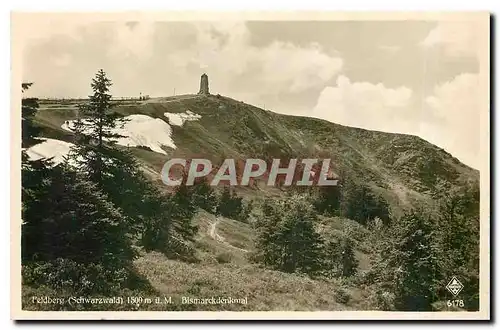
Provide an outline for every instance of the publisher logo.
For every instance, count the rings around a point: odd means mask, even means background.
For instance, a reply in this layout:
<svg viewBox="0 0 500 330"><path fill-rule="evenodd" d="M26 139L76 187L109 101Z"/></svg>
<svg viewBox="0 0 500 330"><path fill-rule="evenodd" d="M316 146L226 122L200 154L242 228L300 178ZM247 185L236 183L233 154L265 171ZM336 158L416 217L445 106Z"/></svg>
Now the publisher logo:
<svg viewBox="0 0 500 330"><path fill-rule="evenodd" d="M448 284L447 283L446 289L455 296L459 294L462 290L464 287L460 281L459 281L454 275Z"/></svg>

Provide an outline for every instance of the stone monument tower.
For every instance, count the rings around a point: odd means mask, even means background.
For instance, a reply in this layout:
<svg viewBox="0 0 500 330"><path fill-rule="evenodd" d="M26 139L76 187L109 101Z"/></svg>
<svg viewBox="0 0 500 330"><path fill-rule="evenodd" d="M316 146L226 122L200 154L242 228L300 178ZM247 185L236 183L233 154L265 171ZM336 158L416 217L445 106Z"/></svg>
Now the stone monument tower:
<svg viewBox="0 0 500 330"><path fill-rule="evenodd" d="M205 73L201 76L200 85L200 89L198 93L198 94L202 95L206 95L210 94L209 91L208 77Z"/></svg>

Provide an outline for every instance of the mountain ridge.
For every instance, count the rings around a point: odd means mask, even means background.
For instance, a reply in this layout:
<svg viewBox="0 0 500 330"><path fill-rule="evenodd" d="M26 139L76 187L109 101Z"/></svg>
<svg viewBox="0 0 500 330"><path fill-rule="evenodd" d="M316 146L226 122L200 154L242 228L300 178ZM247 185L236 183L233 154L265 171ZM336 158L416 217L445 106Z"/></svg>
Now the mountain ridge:
<svg viewBox="0 0 500 330"><path fill-rule="evenodd" d="M118 102L114 110L124 116L140 114L161 119L170 125L176 149L165 147L168 157L149 150L145 147L132 148L134 154L156 173L160 173L167 158L186 158L205 157L216 163L231 157L238 159L257 158L332 158L331 168L343 178L367 183L384 196L395 207L400 204L410 206L414 204L412 200L428 200L435 186L441 181L456 186L479 179L479 172L462 163L445 150L415 135L382 132L341 125L317 118L276 113L222 95L200 95L188 94L163 98L153 98L143 102ZM42 103L36 120L44 128L42 135L51 138L61 138L66 141L71 140L71 134L61 129L63 122L76 118L76 109L71 103L55 108ZM193 113L200 117L180 125L171 123L167 114Z"/></svg>

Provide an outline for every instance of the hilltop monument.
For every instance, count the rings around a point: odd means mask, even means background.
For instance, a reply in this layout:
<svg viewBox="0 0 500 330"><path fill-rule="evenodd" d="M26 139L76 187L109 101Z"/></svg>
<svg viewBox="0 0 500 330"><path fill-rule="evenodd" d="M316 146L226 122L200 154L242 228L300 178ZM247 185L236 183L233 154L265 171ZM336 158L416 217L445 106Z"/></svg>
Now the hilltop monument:
<svg viewBox="0 0 500 330"><path fill-rule="evenodd" d="M200 95L210 95L209 90L208 77L206 73L202 74L200 82L200 89L198 93Z"/></svg>

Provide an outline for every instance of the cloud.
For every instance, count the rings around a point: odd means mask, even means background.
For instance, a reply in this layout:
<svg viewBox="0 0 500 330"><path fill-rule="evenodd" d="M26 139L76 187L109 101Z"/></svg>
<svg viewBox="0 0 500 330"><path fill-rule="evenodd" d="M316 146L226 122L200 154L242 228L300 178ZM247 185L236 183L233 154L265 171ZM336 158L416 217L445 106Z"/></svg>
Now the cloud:
<svg viewBox="0 0 500 330"><path fill-rule="evenodd" d="M313 110L312 115L316 117L321 118L345 125L377 130L388 131L398 131L405 132L410 128L414 122L412 119L413 114L408 111L412 96L412 90L403 86L395 88L389 88L380 83L374 84L367 82L351 82L346 76L338 76L336 86L330 86L323 89Z"/></svg>
<svg viewBox="0 0 500 330"><path fill-rule="evenodd" d="M381 45L377 47L379 48L379 49L384 51L388 53L395 53L401 50L401 46L393 45Z"/></svg>
<svg viewBox="0 0 500 330"><path fill-rule="evenodd" d="M114 24L108 28L113 31L113 42L109 49L108 56L112 58L116 58L124 56L127 57L129 56L136 60L146 60L152 55L153 47L154 23L127 22L123 24Z"/></svg>
<svg viewBox="0 0 500 330"><path fill-rule="evenodd" d="M448 56L476 56L478 49L477 37L479 32L477 23L470 21L442 21L444 22L439 22L437 26L429 32L425 39L421 42L421 46L428 49L436 47L442 47Z"/></svg>
<svg viewBox="0 0 500 330"><path fill-rule="evenodd" d="M45 96L87 96L90 77L101 67L108 73L114 84L112 92L118 95L137 95L141 92L155 96L171 95L175 87L177 94L197 92L200 74L205 72L209 75L211 91L250 102L257 102L266 96L302 92L312 88L321 88L340 71L344 61L337 55L326 52L320 45L313 43L299 46L292 43L277 40L262 46L254 46L251 41L251 34L244 22L122 22L80 23L73 25L68 21L56 23L44 22L39 24L41 32L27 39L24 61L25 78L35 82L32 92ZM60 62L70 64L62 66Z"/></svg>
<svg viewBox="0 0 500 330"><path fill-rule="evenodd" d="M53 64L54 65L60 67L66 67L70 65L72 60L71 61L71 56L68 54L60 54L59 56L55 57L52 58Z"/></svg>
<svg viewBox="0 0 500 330"><path fill-rule="evenodd" d="M426 98L426 105L437 119L436 121L423 128L421 134L427 136L430 141L441 146L465 163L475 168L479 168L480 154L479 155L480 147L479 143L480 131L480 109L479 78L477 74L460 74L451 80L439 85L434 88L433 94Z"/></svg>
<svg viewBox="0 0 500 330"><path fill-rule="evenodd" d="M206 70L221 93L246 94L249 89L257 96L278 94L300 92L308 89L321 87L342 69L343 62L341 58L327 54L318 44L312 43L306 46L300 47L288 42L275 41L263 47L256 47L251 44L251 36L245 24L240 22L222 22L218 23L196 23L196 42L188 48L170 55L174 62L180 63L186 58L190 58L192 63L199 66L200 70Z"/></svg>
<svg viewBox="0 0 500 330"><path fill-rule="evenodd" d="M389 88L381 84L373 84L366 82L351 82L346 76L338 76L336 86L326 87L321 93L315 107L310 115L340 124L374 130L397 133L403 133L417 135L430 142L443 148L466 164L475 168L479 167L479 85L477 74L460 74L449 81L436 85L430 94L425 97L422 105L413 95L412 91L406 87Z"/></svg>

